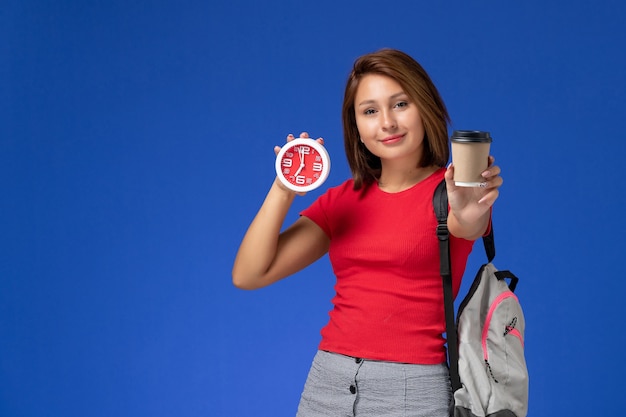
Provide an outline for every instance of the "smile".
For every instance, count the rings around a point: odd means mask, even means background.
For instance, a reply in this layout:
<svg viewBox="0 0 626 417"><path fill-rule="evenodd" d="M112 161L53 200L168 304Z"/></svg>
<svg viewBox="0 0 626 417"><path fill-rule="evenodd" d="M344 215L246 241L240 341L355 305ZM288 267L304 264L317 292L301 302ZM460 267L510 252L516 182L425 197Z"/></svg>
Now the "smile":
<svg viewBox="0 0 626 417"><path fill-rule="evenodd" d="M381 140L379 141L383 144L388 145L394 144L402 140L404 136L405 135L392 135Z"/></svg>

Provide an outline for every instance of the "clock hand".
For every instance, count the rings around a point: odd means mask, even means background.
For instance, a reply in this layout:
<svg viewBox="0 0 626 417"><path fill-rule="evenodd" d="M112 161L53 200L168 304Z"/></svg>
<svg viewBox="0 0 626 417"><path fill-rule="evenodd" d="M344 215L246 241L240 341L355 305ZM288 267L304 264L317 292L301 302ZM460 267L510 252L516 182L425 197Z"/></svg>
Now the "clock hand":
<svg viewBox="0 0 626 417"><path fill-rule="evenodd" d="M294 175L294 177L298 176L300 172L301 172L305 165L302 163L301 163L298 169Z"/></svg>
<svg viewBox="0 0 626 417"><path fill-rule="evenodd" d="M298 176L299 174L305 166L304 159L304 151L301 147L299 148L298 149L299 157L300 161L300 165L294 176Z"/></svg>

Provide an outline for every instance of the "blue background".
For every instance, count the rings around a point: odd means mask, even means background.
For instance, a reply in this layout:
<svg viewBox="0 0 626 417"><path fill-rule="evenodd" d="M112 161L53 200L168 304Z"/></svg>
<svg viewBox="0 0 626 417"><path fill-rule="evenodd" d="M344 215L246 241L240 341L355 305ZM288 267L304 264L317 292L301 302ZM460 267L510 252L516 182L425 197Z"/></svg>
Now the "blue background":
<svg viewBox="0 0 626 417"><path fill-rule="evenodd" d="M403 49L422 63L438 86L453 119L452 129L488 129L494 138L492 149L505 179L494 214L499 267L513 270L522 280L517 292L525 308L527 359L531 375L529 416L620 415L622 388L613 381L623 379L623 311L624 159L626 4L620 0L551 2L539 1L304 1L196 0L128 1L8 0L0 11L0 417L179 416L293 416L330 304L334 282L327 258L272 287L248 293L232 287L230 271L239 242L274 179L273 148L289 133L323 136L334 163L327 185L337 185L350 176L343 152L340 110L344 83L355 57L382 47ZM288 219L289 224L323 189L296 200ZM478 245L468 264L466 287L484 258Z"/></svg>

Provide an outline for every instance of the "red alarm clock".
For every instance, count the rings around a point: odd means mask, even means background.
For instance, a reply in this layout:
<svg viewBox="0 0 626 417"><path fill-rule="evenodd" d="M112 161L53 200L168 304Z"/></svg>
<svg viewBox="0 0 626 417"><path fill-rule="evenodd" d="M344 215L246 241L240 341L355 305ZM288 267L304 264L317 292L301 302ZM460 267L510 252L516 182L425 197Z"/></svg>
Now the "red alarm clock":
<svg viewBox="0 0 626 417"><path fill-rule="evenodd" d="M315 189L322 185L327 178L330 171L330 157L324 146L312 139L308 138L298 138L286 143L280 150L277 155L275 164L277 176L283 185L292 190L298 192L307 192Z"/></svg>

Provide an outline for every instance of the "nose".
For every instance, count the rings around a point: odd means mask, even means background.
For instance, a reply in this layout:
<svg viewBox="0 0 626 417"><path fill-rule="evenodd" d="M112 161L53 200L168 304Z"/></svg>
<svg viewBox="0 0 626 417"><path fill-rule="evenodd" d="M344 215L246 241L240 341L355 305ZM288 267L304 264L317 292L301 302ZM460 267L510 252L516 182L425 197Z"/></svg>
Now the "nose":
<svg viewBox="0 0 626 417"><path fill-rule="evenodd" d="M392 130L396 128L397 126L395 116L392 111L383 111L382 114L382 126L383 130Z"/></svg>

